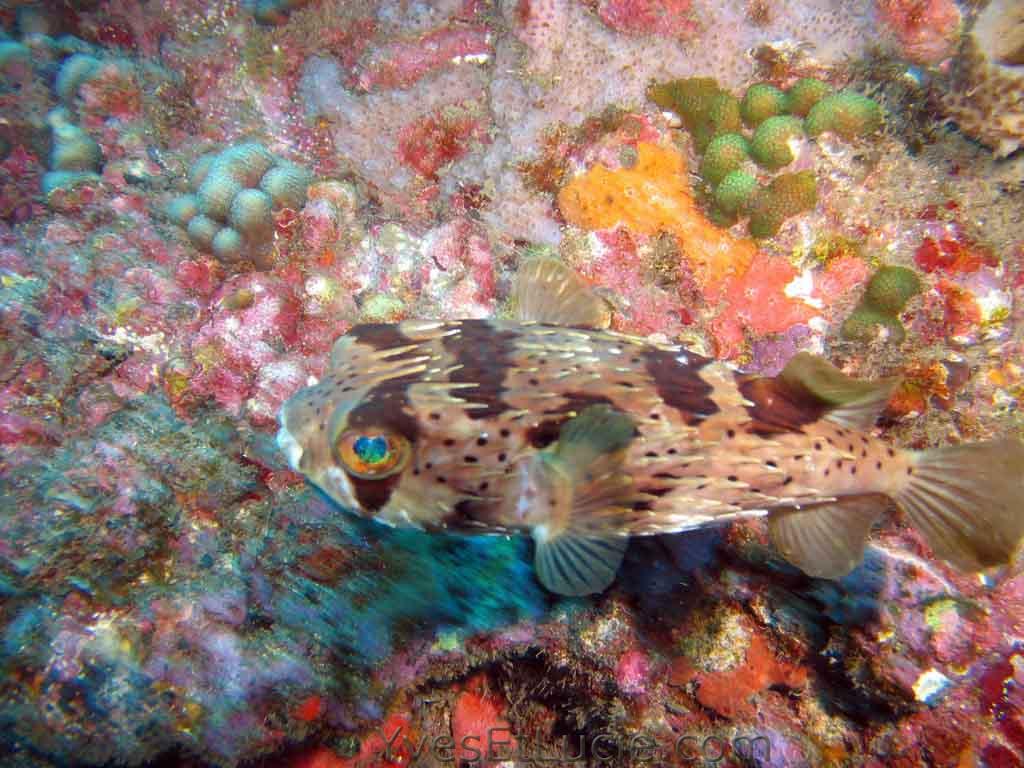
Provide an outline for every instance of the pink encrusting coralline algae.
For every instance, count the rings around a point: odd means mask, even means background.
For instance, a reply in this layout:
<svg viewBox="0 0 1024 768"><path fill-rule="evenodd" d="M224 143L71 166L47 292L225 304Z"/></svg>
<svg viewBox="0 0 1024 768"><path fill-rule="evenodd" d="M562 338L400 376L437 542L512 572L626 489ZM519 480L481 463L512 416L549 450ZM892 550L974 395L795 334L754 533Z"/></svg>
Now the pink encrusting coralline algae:
<svg viewBox="0 0 1024 768"><path fill-rule="evenodd" d="M594 460L585 429L562 428L582 413L601 414L637 382L661 381L658 404L686 399L729 412L757 408L760 451L836 406L828 381L886 381L856 444L830 422L828 481L863 477L889 456L1002 439L1009 455L1024 431L1024 250L1020 214L1024 18L1011 0L712 1L706 0L170 0L69 2L8 2L0 13L0 764L31 767L126 765L339 767L471 764L522 766L558 759L578 765L1024 766L1024 585L1010 507L980 573L957 571L932 549L942 537L883 506L847 576L816 579L784 557L773 522L756 515L680 533L615 540L618 568L601 594L566 598L544 588L582 574L535 574L533 555L562 522L532 536L465 536L386 527L371 519L393 491L372 481L397 466L431 481L405 511L413 522L472 520L511 476L533 493L502 509L533 516L542 493L564 505L567 477ZM680 465L681 434L747 439L701 412L637 463L674 462L629 508L641 519L668 493L714 480L722 494L792 487L778 456L734 449L727 472ZM524 264L563 264L593 302L585 319L517 288ZM314 386L352 407L302 411L303 436L324 431L325 452L305 459L277 435L296 395ZM373 411L436 440L428 468L384 431L355 435L349 427ZM357 502L346 509L305 480L308 467L334 467ZM535 348L504 327L525 314L581 320L575 329L539 327ZM814 354L834 366L800 391L789 366ZM588 436L613 448L635 438L610 415ZM595 498L626 481L598 456ZM680 367L700 359L720 378L684 377ZM405 335L443 332L422 356ZM664 412L638 411L645 440ZM374 353L353 363L339 337ZM954 496L975 478L943 473ZM631 344L649 356L610 365ZM558 395L548 380L581 384ZM631 403L655 402L643 387Z"/></svg>

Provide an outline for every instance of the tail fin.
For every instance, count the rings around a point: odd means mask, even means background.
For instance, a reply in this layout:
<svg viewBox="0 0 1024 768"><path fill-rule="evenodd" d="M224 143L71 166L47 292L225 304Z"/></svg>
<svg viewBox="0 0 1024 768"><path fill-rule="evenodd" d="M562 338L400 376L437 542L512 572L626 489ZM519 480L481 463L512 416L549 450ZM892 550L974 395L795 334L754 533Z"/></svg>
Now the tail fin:
<svg viewBox="0 0 1024 768"><path fill-rule="evenodd" d="M1024 444L1017 440L1008 439L929 450L914 456L907 484L896 496L896 501L923 535L935 553L965 571L978 570L1011 562L1024 536Z"/></svg>

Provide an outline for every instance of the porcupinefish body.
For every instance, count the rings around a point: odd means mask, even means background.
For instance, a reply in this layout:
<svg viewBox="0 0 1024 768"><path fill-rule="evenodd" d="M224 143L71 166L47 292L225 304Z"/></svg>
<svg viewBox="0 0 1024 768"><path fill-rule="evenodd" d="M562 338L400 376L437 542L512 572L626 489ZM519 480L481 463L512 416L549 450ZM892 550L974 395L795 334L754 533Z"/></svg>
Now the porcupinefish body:
<svg viewBox="0 0 1024 768"><path fill-rule="evenodd" d="M781 554L810 575L837 579L857 565L874 521L894 499L939 555L968 570L1009 561L1024 534L1024 514L1017 500L1024 497L1024 446L1013 440L918 452L896 450L868 431L896 383L854 381L822 359L801 352L777 378L749 376L682 348L608 331L605 306L560 262L540 258L523 266L514 287L519 320L414 321L357 326L336 342L325 378L293 396L281 409L278 442L292 466L342 506L391 525L476 533L530 532L534 539L537 576L548 589L568 596L600 592L613 581L630 536L679 532L750 516L767 516L771 538Z"/></svg>

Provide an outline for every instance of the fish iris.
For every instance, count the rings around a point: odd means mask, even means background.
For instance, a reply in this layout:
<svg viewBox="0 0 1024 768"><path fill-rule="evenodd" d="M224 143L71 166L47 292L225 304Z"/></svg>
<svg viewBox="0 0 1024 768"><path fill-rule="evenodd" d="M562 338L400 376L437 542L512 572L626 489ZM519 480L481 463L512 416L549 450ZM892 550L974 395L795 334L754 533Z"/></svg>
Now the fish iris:
<svg viewBox="0 0 1024 768"><path fill-rule="evenodd" d="M338 440L337 451L341 463L347 472L357 477L369 479L387 477L399 471L404 467L409 455L408 441L399 435L384 433L371 433L350 431L343 434Z"/></svg>
<svg viewBox="0 0 1024 768"><path fill-rule="evenodd" d="M361 436L355 440L353 447L354 451L359 458L369 465L375 465L385 461L388 457L388 446L386 438L379 436L371 438L365 436Z"/></svg>

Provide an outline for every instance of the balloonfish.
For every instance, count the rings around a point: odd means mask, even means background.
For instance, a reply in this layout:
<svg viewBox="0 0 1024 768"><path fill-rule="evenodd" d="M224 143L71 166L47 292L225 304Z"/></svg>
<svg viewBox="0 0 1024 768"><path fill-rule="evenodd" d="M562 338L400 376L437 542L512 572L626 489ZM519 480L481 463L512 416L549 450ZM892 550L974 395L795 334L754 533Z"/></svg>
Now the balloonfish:
<svg viewBox="0 0 1024 768"><path fill-rule="evenodd" d="M572 270L553 258L526 261L512 286L517 320L414 321L356 326L336 342L324 379L296 393L281 409L278 443L291 466L341 506L390 525L473 533L529 532L535 541L534 564L540 583L557 594L582 595L603 591L614 579L630 537L678 532L755 516L765 517L771 541L780 554L812 577L839 578L858 565L873 525L893 500L938 555L964 570L978 570L1011 561L1024 534L1024 443L1011 439L922 451L899 450L870 432L897 381L855 381L821 358L800 352L776 378L748 375L681 347L608 331L609 308Z"/></svg>

